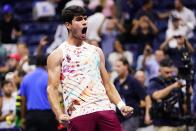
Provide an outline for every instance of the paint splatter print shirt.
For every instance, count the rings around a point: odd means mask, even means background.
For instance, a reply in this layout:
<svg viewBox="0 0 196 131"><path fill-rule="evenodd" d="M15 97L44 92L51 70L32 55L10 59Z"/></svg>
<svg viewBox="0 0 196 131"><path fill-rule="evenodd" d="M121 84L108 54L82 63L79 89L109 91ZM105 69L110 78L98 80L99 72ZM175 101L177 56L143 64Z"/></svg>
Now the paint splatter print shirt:
<svg viewBox="0 0 196 131"><path fill-rule="evenodd" d="M75 47L77 46L70 45L66 42L65 42L61 44L59 48L63 49L63 59L61 67L61 74L60 79L61 81L61 85L63 89L63 94L65 113L69 115L72 118L83 115L98 111L109 110L115 110L114 106L110 101L107 95L106 96L106 91L103 85L102 79L100 73L100 56L97 51L95 46L88 44L84 42L82 44L80 47Z"/></svg>

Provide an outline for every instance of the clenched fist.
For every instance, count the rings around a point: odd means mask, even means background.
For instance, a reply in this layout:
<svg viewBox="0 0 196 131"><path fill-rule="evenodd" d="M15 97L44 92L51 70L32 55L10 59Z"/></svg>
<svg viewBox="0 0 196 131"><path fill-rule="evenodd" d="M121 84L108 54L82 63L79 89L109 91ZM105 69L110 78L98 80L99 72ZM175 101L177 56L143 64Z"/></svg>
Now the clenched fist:
<svg viewBox="0 0 196 131"><path fill-rule="evenodd" d="M122 115L126 117L127 116L129 116L134 113L133 112L134 109L132 107L128 106L123 106L120 110L122 114Z"/></svg>

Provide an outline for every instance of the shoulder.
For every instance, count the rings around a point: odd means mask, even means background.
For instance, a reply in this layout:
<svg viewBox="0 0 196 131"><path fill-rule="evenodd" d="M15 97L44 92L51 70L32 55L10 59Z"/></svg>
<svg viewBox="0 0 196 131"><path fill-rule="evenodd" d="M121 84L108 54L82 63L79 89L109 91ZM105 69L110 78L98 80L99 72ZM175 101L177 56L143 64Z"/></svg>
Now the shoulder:
<svg viewBox="0 0 196 131"><path fill-rule="evenodd" d="M132 55L134 54L130 51L124 51L124 55Z"/></svg>
<svg viewBox="0 0 196 131"><path fill-rule="evenodd" d="M194 14L192 10L186 7L184 7L184 11L188 14Z"/></svg>
<svg viewBox="0 0 196 131"><path fill-rule="evenodd" d="M47 59L47 63L60 62L63 58L63 49L62 51L63 44L62 44L57 48L49 55Z"/></svg>
<svg viewBox="0 0 196 131"><path fill-rule="evenodd" d="M97 52L98 53L100 54L98 55L103 55L103 52L101 48L96 46L94 46L94 47Z"/></svg>
<svg viewBox="0 0 196 131"><path fill-rule="evenodd" d="M103 52L101 48L94 45L92 45L86 42L84 42L85 46L88 48L94 49L97 53L102 54Z"/></svg>
<svg viewBox="0 0 196 131"><path fill-rule="evenodd" d="M150 81L150 84L160 84L164 83L164 80L162 78L158 77L153 77L155 78L150 79L149 83Z"/></svg>

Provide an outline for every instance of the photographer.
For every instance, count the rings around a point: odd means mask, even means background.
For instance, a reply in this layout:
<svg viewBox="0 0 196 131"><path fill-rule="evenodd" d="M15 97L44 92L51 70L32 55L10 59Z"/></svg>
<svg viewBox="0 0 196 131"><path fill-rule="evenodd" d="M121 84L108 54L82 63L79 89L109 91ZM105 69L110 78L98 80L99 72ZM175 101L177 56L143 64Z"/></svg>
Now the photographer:
<svg viewBox="0 0 196 131"><path fill-rule="evenodd" d="M148 93L151 95L152 99L152 108L151 113L153 121L153 125L155 126L155 130L158 131L171 131L169 130L176 131L185 131L186 129L183 122L180 119L184 112L183 110L184 102L184 96L182 90L183 86L184 88L184 84L182 81L173 79L173 72L172 61L169 59L165 59L160 62L159 76L152 79L150 81L148 89Z"/></svg>
<svg viewBox="0 0 196 131"><path fill-rule="evenodd" d="M166 55L167 53L168 55L172 60L173 61L175 66L178 67L183 64L182 58L184 57L183 55L188 53L188 57L190 57L190 56L194 51L194 49L188 40L182 35L177 35L172 37L171 37L167 39L162 43L164 44L161 44L160 49L165 51ZM171 41L175 40L174 42L170 43Z"/></svg>

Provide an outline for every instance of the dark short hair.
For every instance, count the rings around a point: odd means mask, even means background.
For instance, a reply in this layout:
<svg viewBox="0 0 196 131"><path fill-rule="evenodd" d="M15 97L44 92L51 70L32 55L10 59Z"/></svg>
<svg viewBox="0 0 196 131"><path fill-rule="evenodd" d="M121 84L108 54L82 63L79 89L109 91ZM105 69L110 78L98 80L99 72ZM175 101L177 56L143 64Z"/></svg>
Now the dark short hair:
<svg viewBox="0 0 196 131"><path fill-rule="evenodd" d="M71 23L71 22L75 16L84 16L85 14L85 9L84 8L79 6L73 5L74 6L70 6L68 7L63 9L62 12L62 18L64 23L67 22Z"/></svg>
<svg viewBox="0 0 196 131"><path fill-rule="evenodd" d="M125 57L121 57L123 58L117 59L123 63L123 65L128 66L128 71L130 74L134 72L133 71L128 61Z"/></svg>
<svg viewBox="0 0 196 131"><path fill-rule="evenodd" d="M160 62L160 66L163 67L172 67L173 66L173 62L170 58L166 58L164 59Z"/></svg>
<svg viewBox="0 0 196 131"><path fill-rule="evenodd" d="M95 8L95 12L102 12L103 8L101 5L99 5Z"/></svg>
<svg viewBox="0 0 196 131"><path fill-rule="evenodd" d="M44 55L39 55L37 56L36 57L36 66L46 66L47 64L47 57Z"/></svg>
<svg viewBox="0 0 196 131"><path fill-rule="evenodd" d="M120 58L119 61L120 61L124 64L122 65L128 65L129 67L129 63L128 60L124 57Z"/></svg>
<svg viewBox="0 0 196 131"><path fill-rule="evenodd" d="M1 87L2 88L6 85L10 83L11 84L13 83L9 80L4 80L3 82L2 80Z"/></svg>

